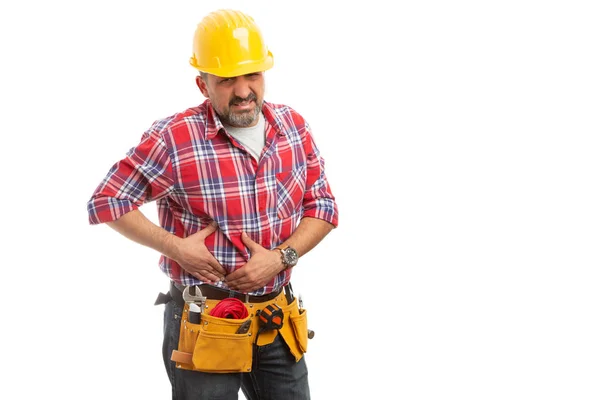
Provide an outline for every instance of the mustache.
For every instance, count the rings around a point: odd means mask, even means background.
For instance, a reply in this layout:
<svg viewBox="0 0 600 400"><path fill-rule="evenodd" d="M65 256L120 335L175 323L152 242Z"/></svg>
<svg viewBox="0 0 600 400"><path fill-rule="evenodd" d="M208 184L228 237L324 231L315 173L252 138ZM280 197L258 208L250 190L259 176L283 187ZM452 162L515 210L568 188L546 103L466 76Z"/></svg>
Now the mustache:
<svg viewBox="0 0 600 400"><path fill-rule="evenodd" d="M235 96L229 103L230 106L233 105L248 101L257 101L256 95L254 93L250 93L248 97L247 95L247 98L242 98L238 96Z"/></svg>

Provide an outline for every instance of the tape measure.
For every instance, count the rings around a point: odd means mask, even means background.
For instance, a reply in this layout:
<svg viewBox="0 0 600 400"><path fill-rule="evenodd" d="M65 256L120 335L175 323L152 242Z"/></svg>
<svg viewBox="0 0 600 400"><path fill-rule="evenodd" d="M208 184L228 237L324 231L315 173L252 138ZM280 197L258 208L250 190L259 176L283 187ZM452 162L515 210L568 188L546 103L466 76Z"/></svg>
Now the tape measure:
<svg viewBox="0 0 600 400"><path fill-rule="evenodd" d="M281 308L276 304L270 304L260 311L258 315L262 330L267 330L280 329L283 325L283 312Z"/></svg>

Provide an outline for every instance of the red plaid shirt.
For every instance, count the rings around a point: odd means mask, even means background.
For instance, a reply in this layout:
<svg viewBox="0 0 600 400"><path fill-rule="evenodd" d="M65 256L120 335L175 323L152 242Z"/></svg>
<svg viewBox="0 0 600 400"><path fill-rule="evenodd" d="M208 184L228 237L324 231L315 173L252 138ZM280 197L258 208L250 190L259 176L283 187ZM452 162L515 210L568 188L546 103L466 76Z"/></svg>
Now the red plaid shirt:
<svg viewBox="0 0 600 400"><path fill-rule="evenodd" d="M324 162L313 140L309 126L299 114L289 107L264 102L263 111L266 122L266 142L258 163L236 139L228 135L207 99L203 104L154 123L143 135L139 144L128 152L126 157L115 164L93 194L88 203L89 223L94 224L112 221L150 201L156 201L160 225L166 230L180 237L186 237L204 228L213 220L218 223L218 230L205 241L206 246L229 273L246 263L250 254L240 238L244 231L256 242L267 248L273 248L288 239L303 216L318 218L337 226L338 213L336 203L325 175ZM172 260L162 255L159 262L164 273L176 282L188 285L201 283ZM258 295L268 293L285 285L290 280L290 270L282 272L264 287L251 294Z"/></svg>

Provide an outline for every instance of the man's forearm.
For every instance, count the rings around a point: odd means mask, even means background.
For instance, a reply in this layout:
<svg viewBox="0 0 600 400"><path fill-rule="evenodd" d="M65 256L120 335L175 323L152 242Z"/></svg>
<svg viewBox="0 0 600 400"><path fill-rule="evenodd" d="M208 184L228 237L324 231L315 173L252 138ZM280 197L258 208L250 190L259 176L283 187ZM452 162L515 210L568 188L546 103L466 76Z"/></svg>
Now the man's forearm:
<svg viewBox="0 0 600 400"><path fill-rule="evenodd" d="M177 251L177 242L179 238L153 223L148 219L138 210L133 210L122 216L117 220L105 223L109 226L124 236L137 243L151 248L170 258L174 259Z"/></svg>
<svg viewBox="0 0 600 400"><path fill-rule="evenodd" d="M332 224L320 219L309 217L304 217L292 235L283 243L279 247L289 246L294 248L297 252L299 256L306 254L316 246L334 227Z"/></svg>

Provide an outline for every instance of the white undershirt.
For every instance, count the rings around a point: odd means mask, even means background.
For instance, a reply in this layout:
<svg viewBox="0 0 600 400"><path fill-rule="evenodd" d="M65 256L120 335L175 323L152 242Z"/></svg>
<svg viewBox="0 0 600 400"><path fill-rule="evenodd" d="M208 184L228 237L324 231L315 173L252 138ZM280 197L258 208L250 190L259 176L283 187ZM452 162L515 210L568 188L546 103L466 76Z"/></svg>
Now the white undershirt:
<svg viewBox="0 0 600 400"><path fill-rule="evenodd" d="M265 120L263 114L260 112L257 124L251 127L235 127L224 124L226 131L244 146L245 149L258 161L265 144Z"/></svg>

